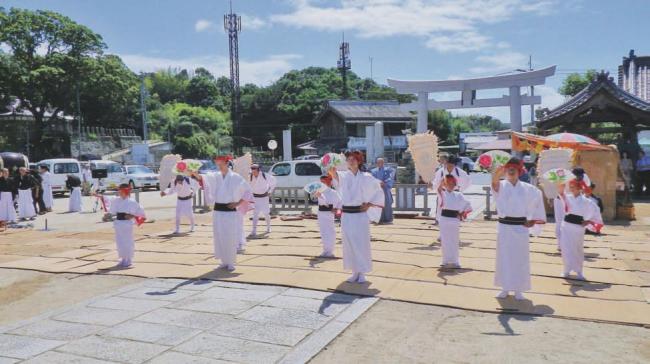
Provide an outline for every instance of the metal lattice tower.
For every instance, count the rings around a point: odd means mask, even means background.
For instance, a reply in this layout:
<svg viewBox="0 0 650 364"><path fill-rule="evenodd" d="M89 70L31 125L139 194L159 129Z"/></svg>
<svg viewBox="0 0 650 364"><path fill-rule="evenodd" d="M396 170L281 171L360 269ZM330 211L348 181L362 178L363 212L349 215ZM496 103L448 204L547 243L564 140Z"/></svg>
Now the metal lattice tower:
<svg viewBox="0 0 650 364"><path fill-rule="evenodd" d="M238 37L238 34L241 30L241 17L232 12L232 1L230 1L230 13L224 15L224 30L228 33L229 39L230 73L231 99L231 116L233 124L233 149L238 152L241 135L240 125L241 121L240 89L239 74Z"/></svg>
<svg viewBox="0 0 650 364"><path fill-rule="evenodd" d="M343 99L347 99L349 97L348 93L347 82L347 72L351 67L351 62L349 58L349 43L344 41L344 35L342 42L339 48L339 59L337 62L337 67L341 73L342 78L343 94L342 93Z"/></svg>

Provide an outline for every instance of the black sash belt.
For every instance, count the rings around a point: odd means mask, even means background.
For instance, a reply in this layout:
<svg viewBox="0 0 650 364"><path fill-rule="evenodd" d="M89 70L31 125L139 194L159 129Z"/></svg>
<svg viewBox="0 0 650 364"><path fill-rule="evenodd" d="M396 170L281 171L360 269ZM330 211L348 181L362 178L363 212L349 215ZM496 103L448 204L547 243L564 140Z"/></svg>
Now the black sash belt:
<svg viewBox="0 0 650 364"><path fill-rule="evenodd" d="M267 192L263 194L254 194L252 195L256 198L260 198L267 197L269 196L269 193Z"/></svg>
<svg viewBox="0 0 650 364"><path fill-rule="evenodd" d="M214 211L230 212L234 212L237 210L234 208L230 208L228 203L215 203L214 206Z"/></svg>
<svg viewBox="0 0 650 364"><path fill-rule="evenodd" d="M194 196L191 194L185 197L180 197L179 195L178 200L184 201L189 200Z"/></svg>
<svg viewBox="0 0 650 364"><path fill-rule="evenodd" d="M581 225L584 221L584 220L583 216L572 214L567 214L569 215L565 215L564 220L566 222L574 224Z"/></svg>
<svg viewBox="0 0 650 364"><path fill-rule="evenodd" d="M441 212L441 216L446 217L453 218L457 218L459 215L459 211L455 210L443 209Z"/></svg>
<svg viewBox="0 0 650 364"><path fill-rule="evenodd" d="M116 220L128 220L130 219L126 217L127 213L117 213L116 216Z"/></svg>
<svg viewBox="0 0 650 364"><path fill-rule="evenodd" d="M345 213L361 213L361 206L344 206L346 205L342 206L342 212Z"/></svg>
<svg viewBox="0 0 650 364"><path fill-rule="evenodd" d="M525 225L527 220L526 217L507 217L501 218L498 219L498 222L503 224L510 225Z"/></svg>
<svg viewBox="0 0 650 364"><path fill-rule="evenodd" d="M333 205L329 204L331 205L319 205L319 210L317 211L327 212L331 212L333 209Z"/></svg>

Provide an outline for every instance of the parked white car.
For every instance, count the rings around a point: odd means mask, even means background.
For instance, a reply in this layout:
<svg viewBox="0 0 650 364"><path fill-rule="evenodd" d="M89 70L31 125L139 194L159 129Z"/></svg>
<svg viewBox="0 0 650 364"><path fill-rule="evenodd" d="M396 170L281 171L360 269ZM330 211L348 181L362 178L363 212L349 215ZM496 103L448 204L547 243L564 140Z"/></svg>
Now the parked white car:
<svg viewBox="0 0 650 364"><path fill-rule="evenodd" d="M131 188L137 188L143 190L149 188L160 190L159 174L154 173L151 169L143 165L125 165L126 173L126 177L125 181L131 185Z"/></svg>
<svg viewBox="0 0 650 364"><path fill-rule="evenodd" d="M121 183L126 183L126 172L123 166L119 163L113 161L105 160L89 160L91 171L96 170L103 169L107 170L107 178L102 179L101 182L102 187L109 190L116 190ZM99 186L99 182L97 179L93 179L93 183L95 186Z"/></svg>
<svg viewBox="0 0 650 364"><path fill-rule="evenodd" d="M275 177L277 182L276 187L290 187L301 188L299 196L303 196L306 194L302 188L311 182L318 181L323 172L322 171L320 165L320 161L314 160L296 160L290 161L278 162L271 167L270 171ZM274 196L280 196L280 192L276 189Z"/></svg>
<svg viewBox="0 0 650 364"><path fill-rule="evenodd" d="M81 181L82 179L81 166L78 160L67 158L60 158L56 159L49 159L43 160L37 163L39 165L47 165L52 175L51 181L53 194L58 195L63 195L67 191L66 186L66 180L68 175L71 174L77 176Z"/></svg>

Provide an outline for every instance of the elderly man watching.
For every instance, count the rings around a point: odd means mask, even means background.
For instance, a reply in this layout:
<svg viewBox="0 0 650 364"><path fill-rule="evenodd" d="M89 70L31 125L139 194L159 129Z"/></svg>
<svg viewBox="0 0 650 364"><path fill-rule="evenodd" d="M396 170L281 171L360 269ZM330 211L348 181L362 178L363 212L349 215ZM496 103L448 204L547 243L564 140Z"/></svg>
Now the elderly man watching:
<svg viewBox="0 0 650 364"><path fill-rule="evenodd" d="M376 161L376 167L371 170L372 176L380 181L380 184L384 192L385 202L379 223L391 224L393 220L393 213L392 208L393 198L391 190L394 184L395 178L395 169L385 166L385 162L383 158L378 158Z"/></svg>

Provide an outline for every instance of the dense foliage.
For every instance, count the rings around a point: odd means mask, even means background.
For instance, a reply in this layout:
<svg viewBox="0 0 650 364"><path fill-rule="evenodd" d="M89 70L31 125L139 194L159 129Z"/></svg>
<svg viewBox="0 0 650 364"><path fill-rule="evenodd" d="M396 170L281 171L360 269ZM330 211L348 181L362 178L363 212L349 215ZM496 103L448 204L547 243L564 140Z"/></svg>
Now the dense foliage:
<svg viewBox="0 0 650 364"><path fill-rule="evenodd" d="M562 85L559 89L559 93L565 96L572 97L590 84L596 78L597 74L596 70L590 69L585 74L575 73L569 74L563 81Z"/></svg>

